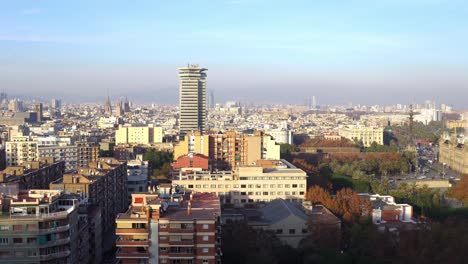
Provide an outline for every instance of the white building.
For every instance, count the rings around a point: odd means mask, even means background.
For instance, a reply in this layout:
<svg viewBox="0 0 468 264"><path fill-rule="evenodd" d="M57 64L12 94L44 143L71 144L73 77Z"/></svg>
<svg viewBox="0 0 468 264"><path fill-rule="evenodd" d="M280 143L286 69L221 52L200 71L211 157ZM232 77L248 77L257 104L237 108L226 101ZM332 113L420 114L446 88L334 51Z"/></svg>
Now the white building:
<svg viewBox="0 0 468 264"><path fill-rule="evenodd" d="M120 125L115 135L116 140L116 144L136 144L149 145L155 143L161 143L163 140L163 132L162 127L155 126L152 124L148 125Z"/></svg>
<svg viewBox="0 0 468 264"><path fill-rule="evenodd" d="M292 144L292 131L287 129L272 129L270 130L266 130L265 133L272 136L277 143L282 144Z"/></svg>
<svg viewBox="0 0 468 264"><path fill-rule="evenodd" d="M383 127L370 127L358 125L347 125L339 127L339 135L350 140L355 141L353 140L361 141L365 147L369 147L374 142L380 145L384 145L383 138Z"/></svg>
<svg viewBox="0 0 468 264"><path fill-rule="evenodd" d="M414 222L412 218L413 213L412 206L408 204L399 204L395 203L394 197L387 195L381 195L377 194L373 195L364 193L359 194L359 196L370 200L372 204L372 220L374 224L385 224L388 222L407 222L412 223Z"/></svg>
<svg viewBox="0 0 468 264"><path fill-rule="evenodd" d="M28 136L16 136L11 138L11 140L6 142L6 162L7 166L11 166L20 165L26 161L39 161L38 143Z"/></svg>
<svg viewBox="0 0 468 264"><path fill-rule="evenodd" d="M194 168L181 169L179 172L172 176L172 183L181 186L186 189L198 192L212 192L217 194L225 204L232 204L236 207L242 207L246 205L261 202L269 202L275 199L279 198L293 202L302 203L305 197L306 191L306 173L288 162L284 160L263 160L262 165L240 166L234 171L220 171L212 172Z"/></svg>
<svg viewBox="0 0 468 264"><path fill-rule="evenodd" d="M148 187L149 173L148 165L148 161L143 161L143 155L137 155L136 160L131 160L127 162L127 173L128 177L127 181L129 198L132 193L143 192L147 191Z"/></svg>

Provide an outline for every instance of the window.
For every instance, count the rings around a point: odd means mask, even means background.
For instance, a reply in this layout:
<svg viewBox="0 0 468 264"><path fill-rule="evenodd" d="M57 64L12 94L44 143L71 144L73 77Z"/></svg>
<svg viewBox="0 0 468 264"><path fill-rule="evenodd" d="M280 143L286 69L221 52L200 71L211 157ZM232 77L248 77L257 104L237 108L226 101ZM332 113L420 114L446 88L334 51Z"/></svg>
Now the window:
<svg viewBox="0 0 468 264"><path fill-rule="evenodd" d="M167 248L166 247L162 247L161 246L160 251L165 252L167 251Z"/></svg>
<svg viewBox="0 0 468 264"><path fill-rule="evenodd" d="M160 224L160 228L167 228L167 225L165 224Z"/></svg>
<svg viewBox="0 0 468 264"><path fill-rule="evenodd" d="M241 203L246 203L246 199L241 199Z"/></svg>
<svg viewBox="0 0 468 264"><path fill-rule="evenodd" d="M292 188L297 188L298 185L296 184L292 184Z"/></svg>
<svg viewBox="0 0 468 264"><path fill-rule="evenodd" d="M13 238L13 242L14 244L18 244L23 243L23 239L21 238Z"/></svg>
<svg viewBox="0 0 468 264"><path fill-rule="evenodd" d="M283 193L284 192L280 191L276 193L279 195L283 195Z"/></svg>
<svg viewBox="0 0 468 264"><path fill-rule="evenodd" d="M240 188L246 188L246 185L244 184L240 186L242 187Z"/></svg>
<svg viewBox="0 0 468 264"><path fill-rule="evenodd" d="M9 239L7 238L0 238L0 244L4 245L9 243Z"/></svg>
<svg viewBox="0 0 468 264"><path fill-rule="evenodd" d="M264 188L268 188L270 186L268 184L264 184L263 187Z"/></svg>
<svg viewBox="0 0 468 264"><path fill-rule="evenodd" d="M263 192L263 195L268 195L268 192Z"/></svg>
<svg viewBox="0 0 468 264"><path fill-rule="evenodd" d="M270 192L270 195L276 195L276 193L274 192Z"/></svg>
<svg viewBox="0 0 468 264"><path fill-rule="evenodd" d="M285 184L285 188L290 188L290 184Z"/></svg>
<svg viewBox="0 0 468 264"><path fill-rule="evenodd" d="M208 236L206 235L204 236L203 237L203 241L208 241Z"/></svg>
<svg viewBox="0 0 468 264"><path fill-rule="evenodd" d="M307 233L308 232L307 229L302 229L302 233Z"/></svg>
<svg viewBox="0 0 468 264"><path fill-rule="evenodd" d="M270 187L271 188L276 188L276 185L275 184L271 184Z"/></svg>
<svg viewBox="0 0 468 264"><path fill-rule="evenodd" d="M210 185L212 189L216 189L216 184L211 184L213 185Z"/></svg>
<svg viewBox="0 0 468 264"><path fill-rule="evenodd" d="M9 230L9 226L3 225L1 226L0 227L0 231L8 231Z"/></svg>
<svg viewBox="0 0 468 264"><path fill-rule="evenodd" d="M167 263L167 259L165 258L161 258L160 261L160 263Z"/></svg>
<svg viewBox="0 0 468 264"><path fill-rule="evenodd" d="M239 193L242 195L246 195L248 193L244 192Z"/></svg>
<svg viewBox="0 0 468 264"><path fill-rule="evenodd" d="M289 234L295 234L295 229L289 229Z"/></svg>
<svg viewBox="0 0 468 264"><path fill-rule="evenodd" d="M256 188L261 188L261 185L260 184L256 184Z"/></svg>
<svg viewBox="0 0 468 264"><path fill-rule="evenodd" d="M194 185L190 184L189 183L188 188L193 188Z"/></svg>
<svg viewBox="0 0 468 264"><path fill-rule="evenodd" d="M298 193L301 195L304 195L304 192L302 191Z"/></svg>
<svg viewBox="0 0 468 264"><path fill-rule="evenodd" d="M204 253L208 253L209 249L208 251L208 248L203 248L202 251Z"/></svg>
<svg viewBox="0 0 468 264"><path fill-rule="evenodd" d="M283 184L278 184L278 188L283 188Z"/></svg>
<svg viewBox="0 0 468 264"><path fill-rule="evenodd" d="M290 195L290 192L285 192L285 195Z"/></svg>
<svg viewBox="0 0 468 264"><path fill-rule="evenodd" d="M160 240L166 240L168 238L165 236L160 236Z"/></svg>
<svg viewBox="0 0 468 264"><path fill-rule="evenodd" d="M281 229L276 229L276 234L282 234L283 232L283 230Z"/></svg>
<svg viewBox="0 0 468 264"><path fill-rule="evenodd" d="M254 195L254 192L248 192L248 195Z"/></svg>
<svg viewBox="0 0 468 264"><path fill-rule="evenodd" d="M21 225L14 225L13 228L14 231L22 231L23 230L23 226Z"/></svg>
<svg viewBox="0 0 468 264"><path fill-rule="evenodd" d="M203 224L202 228L204 229L208 229L209 227L209 225L207 224Z"/></svg>
<svg viewBox="0 0 468 264"><path fill-rule="evenodd" d="M222 189L223 187L222 183L221 185L220 183L218 186L219 189Z"/></svg>
<svg viewBox="0 0 468 264"><path fill-rule="evenodd" d="M202 263L204 264L208 264L209 262L209 260L205 259L203 259Z"/></svg>

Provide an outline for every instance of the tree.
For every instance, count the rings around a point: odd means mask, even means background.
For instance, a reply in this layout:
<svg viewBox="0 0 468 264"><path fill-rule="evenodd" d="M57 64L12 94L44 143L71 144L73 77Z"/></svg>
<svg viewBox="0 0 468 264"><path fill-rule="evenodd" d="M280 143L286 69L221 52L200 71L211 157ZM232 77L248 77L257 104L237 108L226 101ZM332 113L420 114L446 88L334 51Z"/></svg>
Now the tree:
<svg viewBox="0 0 468 264"><path fill-rule="evenodd" d="M464 204L466 206L468 206L468 175L464 175L466 176L462 176L461 180L453 187L451 188L449 192L449 196L458 200Z"/></svg>

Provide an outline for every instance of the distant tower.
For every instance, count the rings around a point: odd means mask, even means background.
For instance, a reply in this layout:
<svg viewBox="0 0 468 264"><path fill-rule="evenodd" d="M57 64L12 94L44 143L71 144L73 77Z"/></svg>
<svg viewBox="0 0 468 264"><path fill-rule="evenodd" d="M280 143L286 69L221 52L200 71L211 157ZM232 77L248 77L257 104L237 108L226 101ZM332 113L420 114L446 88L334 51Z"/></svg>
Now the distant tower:
<svg viewBox="0 0 468 264"><path fill-rule="evenodd" d="M207 113L206 109L207 105L206 100L206 68L201 68L197 65L187 65L187 67L179 68L180 88L180 100L179 129L179 133L183 135L191 131L198 131L203 134L205 131L206 117Z"/></svg>
<svg viewBox="0 0 468 264"><path fill-rule="evenodd" d="M409 119L409 144L412 145L413 145L413 134L414 116L413 106L414 105L410 104Z"/></svg>
<svg viewBox="0 0 468 264"><path fill-rule="evenodd" d="M127 97L125 98L124 107L124 112L130 112L130 104Z"/></svg>
<svg viewBox="0 0 468 264"><path fill-rule="evenodd" d="M36 112L37 116L37 120L38 122L42 122L43 120L43 107L42 103L39 103L35 105L35 107L34 111Z"/></svg>
<svg viewBox="0 0 468 264"><path fill-rule="evenodd" d="M315 110L317 109L316 101L316 97L314 95L312 98L312 109Z"/></svg>
<svg viewBox="0 0 468 264"><path fill-rule="evenodd" d="M122 116L124 112L123 110L124 110L122 105L122 101L120 100L119 100L116 105L116 113L115 111L116 116L120 117L121 116Z"/></svg>
<svg viewBox="0 0 468 264"><path fill-rule="evenodd" d="M52 99L51 102L51 108L58 110L61 108L61 101L57 99Z"/></svg>
<svg viewBox="0 0 468 264"><path fill-rule="evenodd" d="M214 94L213 90L211 90L210 93L210 99L209 97L210 104L210 108L214 108L215 107Z"/></svg>
<svg viewBox="0 0 468 264"><path fill-rule="evenodd" d="M108 115L112 115L112 108L110 98L108 94L107 99L105 106L105 113Z"/></svg>

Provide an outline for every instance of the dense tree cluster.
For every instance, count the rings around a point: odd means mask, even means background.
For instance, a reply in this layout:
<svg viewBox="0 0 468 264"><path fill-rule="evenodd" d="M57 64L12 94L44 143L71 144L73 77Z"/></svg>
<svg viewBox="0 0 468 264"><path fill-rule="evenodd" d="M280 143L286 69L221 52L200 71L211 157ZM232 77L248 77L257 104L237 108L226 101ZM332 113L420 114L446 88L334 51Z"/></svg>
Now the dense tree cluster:
<svg viewBox="0 0 468 264"><path fill-rule="evenodd" d="M170 171L172 167L173 155L173 153L165 151L159 151L154 149L150 149L144 154L143 158L144 160L149 162L149 165L152 172L151 175L152 178L157 179L155 178L162 179L167 178L167 176Z"/></svg>
<svg viewBox="0 0 468 264"><path fill-rule="evenodd" d="M340 140L335 140L320 138L306 138L303 143L299 145L300 148L315 147L356 147L356 143L348 139L344 138L338 139Z"/></svg>

